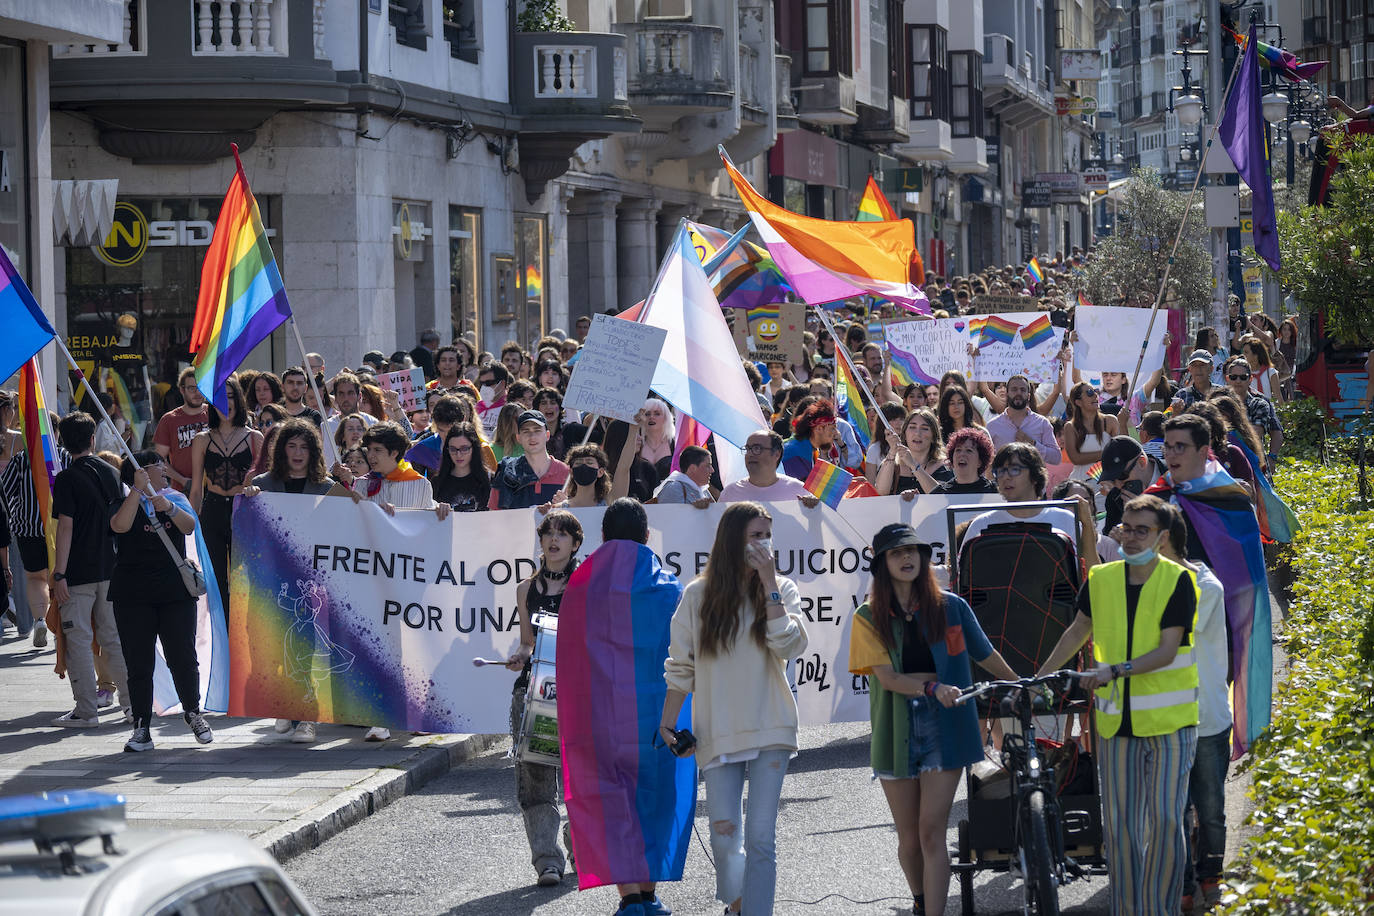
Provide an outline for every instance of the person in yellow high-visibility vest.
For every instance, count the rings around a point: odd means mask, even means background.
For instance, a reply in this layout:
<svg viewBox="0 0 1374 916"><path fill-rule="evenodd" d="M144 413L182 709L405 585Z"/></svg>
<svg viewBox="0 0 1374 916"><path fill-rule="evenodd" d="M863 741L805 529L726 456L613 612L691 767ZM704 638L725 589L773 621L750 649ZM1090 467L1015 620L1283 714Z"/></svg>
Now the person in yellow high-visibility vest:
<svg viewBox="0 0 1374 916"><path fill-rule="evenodd" d="M1157 546L1167 537L1179 509L1146 494L1128 501L1116 533L1124 560L1093 567L1078 596L1076 615L1039 672L1057 671L1091 636L1094 665L1082 683L1095 692L1097 751L1112 916L1154 916L1179 912L1186 860L1184 810L1197 741L1199 680L1191 640L1198 604L1198 587L1192 571L1159 555Z"/></svg>

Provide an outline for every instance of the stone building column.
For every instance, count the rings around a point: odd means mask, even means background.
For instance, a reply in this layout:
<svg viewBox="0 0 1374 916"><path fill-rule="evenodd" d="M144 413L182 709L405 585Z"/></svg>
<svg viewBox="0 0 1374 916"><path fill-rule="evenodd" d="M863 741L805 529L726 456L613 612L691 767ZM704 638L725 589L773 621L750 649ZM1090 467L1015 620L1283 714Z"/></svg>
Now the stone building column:
<svg viewBox="0 0 1374 916"><path fill-rule="evenodd" d="M635 198L621 202L618 237L620 308L627 308L649 296L658 268L657 214L662 205L660 201Z"/></svg>
<svg viewBox="0 0 1374 916"><path fill-rule="evenodd" d="M616 207L621 199L620 193L605 191L578 191L568 205L569 237L568 275L569 281L568 318L570 334L578 317L618 308L617 242Z"/></svg>

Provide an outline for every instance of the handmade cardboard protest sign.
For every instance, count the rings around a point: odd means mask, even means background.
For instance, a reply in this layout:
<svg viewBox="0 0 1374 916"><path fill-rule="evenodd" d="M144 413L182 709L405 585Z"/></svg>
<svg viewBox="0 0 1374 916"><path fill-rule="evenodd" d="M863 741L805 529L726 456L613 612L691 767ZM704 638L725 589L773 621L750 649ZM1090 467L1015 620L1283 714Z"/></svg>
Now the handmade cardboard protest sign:
<svg viewBox="0 0 1374 916"><path fill-rule="evenodd" d="M592 325L571 376L563 401L565 406L594 414L632 422L647 397L666 336L665 329L600 314L593 316Z"/></svg>
<svg viewBox="0 0 1374 916"><path fill-rule="evenodd" d="M1025 375L1032 383L1053 382L1059 378L1057 358L1063 344L1064 329L1048 325L1048 313L1028 314L1021 312L1012 312L977 317L969 321L970 341L979 348L974 360L973 373L978 380L990 382L1005 380L1014 375ZM987 327L1006 328L1004 333L989 333Z"/></svg>
<svg viewBox="0 0 1374 916"><path fill-rule="evenodd" d="M732 332L739 354L755 362L780 362L786 365L801 363L803 355L803 333L805 329L805 303L773 303L747 310L735 309Z"/></svg>
<svg viewBox="0 0 1374 916"><path fill-rule="evenodd" d="M1039 309L1039 299L1033 296L1023 296L1015 294L1002 294L983 294L976 297L967 311L974 314L990 314L999 313L1035 311Z"/></svg>
<svg viewBox="0 0 1374 916"><path fill-rule="evenodd" d="M379 386L386 391L393 391L397 393L401 410L408 412L416 410L423 406L425 387L424 370L419 368L384 373L378 376Z"/></svg>
<svg viewBox="0 0 1374 916"><path fill-rule="evenodd" d="M934 320L914 320L890 323L885 326L885 335L890 355L890 366L897 393L908 384L937 384L944 373L951 370L960 371L967 378L972 369L972 359L969 353L967 323L961 319L938 319Z"/></svg>
<svg viewBox="0 0 1374 916"><path fill-rule="evenodd" d="M1075 329L1078 335L1074 345L1074 366L1083 372L1133 372L1140 357L1140 348L1150 322L1151 309L1116 306L1079 307L1075 312ZM1162 309L1155 319L1141 367L1143 379L1163 364L1165 349L1163 338L1167 330L1168 314Z"/></svg>
<svg viewBox="0 0 1374 916"><path fill-rule="evenodd" d="M506 659L519 644L516 585L537 570L536 510L472 513L439 522L430 511L400 510L388 517L377 505L338 498L266 493L241 501L235 513L231 580L229 713L451 733L505 733L509 726L510 689L516 674L498 666L474 667L473 658ZM868 720L867 681L847 672L852 611L866 599L872 533L893 520L912 524L921 540L932 544L935 564L946 563L948 505L1001 502L997 496L844 499L838 512L823 506L808 510L795 500L770 504L778 573L797 583L809 645L792 667L802 725ZM687 583L704 569L724 506L702 510L687 506L647 505L652 548L667 571ZM599 546L602 509L575 510L586 536L578 554L588 556Z"/></svg>

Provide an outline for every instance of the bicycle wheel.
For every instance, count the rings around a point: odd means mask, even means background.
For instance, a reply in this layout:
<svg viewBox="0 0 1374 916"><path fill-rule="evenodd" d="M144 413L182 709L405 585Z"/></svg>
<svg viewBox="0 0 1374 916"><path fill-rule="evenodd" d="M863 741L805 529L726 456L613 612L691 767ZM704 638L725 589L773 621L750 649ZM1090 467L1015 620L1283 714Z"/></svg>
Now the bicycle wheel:
<svg viewBox="0 0 1374 916"><path fill-rule="evenodd" d="M1025 876L1027 898L1032 912L1044 916L1059 916L1057 886L1055 882L1051 860L1051 848L1045 811L1044 791L1037 789L1028 793L1026 809L1021 813L1025 819L1025 830L1022 835L1027 872Z"/></svg>

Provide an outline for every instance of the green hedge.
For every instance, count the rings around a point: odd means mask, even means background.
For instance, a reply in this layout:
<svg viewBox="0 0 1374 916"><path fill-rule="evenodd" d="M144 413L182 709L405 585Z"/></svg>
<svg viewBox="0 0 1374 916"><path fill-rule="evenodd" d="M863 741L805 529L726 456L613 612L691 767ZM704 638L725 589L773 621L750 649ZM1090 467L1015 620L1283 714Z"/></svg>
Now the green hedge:
<svg viewBox="0 0 1374 916"><path fill-rule="evenodd" d="M1370 656L1374 647L1374 512L1358 507L1351 465L1325 467L1291 462L1279 472L1277 486L1302 520L1303 528L1290 549L1295 576L1294 597L1283 631L1290 667L1286 682L1275 688L1272 727L1253 747L1250 761L1255 807L1250 821L1260 831L1242 849L1222 904L1226 914L1366 914L1374 911L1374 674Z"/></svg>

